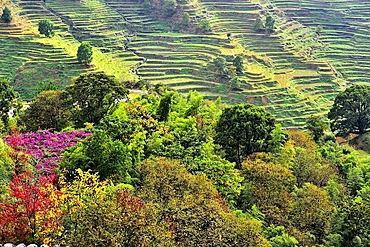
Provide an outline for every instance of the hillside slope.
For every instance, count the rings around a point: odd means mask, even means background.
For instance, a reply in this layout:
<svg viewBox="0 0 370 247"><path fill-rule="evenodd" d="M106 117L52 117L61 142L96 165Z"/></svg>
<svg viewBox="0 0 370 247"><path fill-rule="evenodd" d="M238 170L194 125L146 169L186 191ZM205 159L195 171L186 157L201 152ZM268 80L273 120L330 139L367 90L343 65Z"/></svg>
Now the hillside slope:
<svg viewBox="0 0 370 247"><path fill-rule="evenodd" d="M349 1L334 0L330 5L323 1L297 1L222 0L182 1L178 3L175 14L171 17L161 15L156 8L149 12L144 3L133 0L84 0L78 1L46 0L18 0L12 2L12 7L22 21L0 25L0 39L4 40L0 45L5 58L0 68L0 76L7 77L12 80L17 91L21 92L24 98L30 99L39 81L53 81L61 85L68 85L71 79L81 73L92 70L102 70L117 77L121 80L147 80L154 84L162 83L182 92L193 90L201 91L208 98L222 97L225 102L230 104L247 102L263 106L278 117L285 126L302 126L307 117L313 114L325 114L340 88L350 82L367 82L366 73L368 64L367 33L366 24L368 20L365 3L357 0ZM232 65L232 58L240 54L244 59L244 73L238 76L241 82L237 88L231 88L229 78L219 78L211 61L220 56L225 58L228 66ZM88 41L96 48L92 66L85 67L77 63L74 53L81 41ZM50 19L56 27L56 36L50 39L37 35L37 22L42 19ZM263 19L270 14L275 20L275 29L273 33L255 31L253 27L258 16ZM211 32L201 32L196 27L203 18L211 23ZM182 13L189 13L190 21L189 26L185 28L181 21ZM324 31L316 32L317 25L321 25ZM159 2L153 0L152 4Z"/></svg>

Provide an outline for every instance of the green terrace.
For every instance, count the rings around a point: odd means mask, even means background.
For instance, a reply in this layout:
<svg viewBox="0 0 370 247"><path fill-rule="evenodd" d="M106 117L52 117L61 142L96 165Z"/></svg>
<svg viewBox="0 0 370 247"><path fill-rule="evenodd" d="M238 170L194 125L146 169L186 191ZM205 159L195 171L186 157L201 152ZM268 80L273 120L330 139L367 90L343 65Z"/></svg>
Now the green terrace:
<svg viewBox="0 0 370 247"><path fill-rule="evenodd" d="M327 44L327 48L319 53L320 57L332 63L345 80L349 82L369 82L370 80L367 74L370 68L370 50L369 31L368 26L370 22L370 18L366 14L370 12L370 7L367 2L358 0L343 1L337 0L330 1L330 4L325 4L321 1L315 0L303 0L298 3L292 0L271 0L275 5L281 9L285 10L287 14L301 23L314 28L319 25L323 27L320 39ZM342 62L344 61L352 61L350 62Z"/></svg>

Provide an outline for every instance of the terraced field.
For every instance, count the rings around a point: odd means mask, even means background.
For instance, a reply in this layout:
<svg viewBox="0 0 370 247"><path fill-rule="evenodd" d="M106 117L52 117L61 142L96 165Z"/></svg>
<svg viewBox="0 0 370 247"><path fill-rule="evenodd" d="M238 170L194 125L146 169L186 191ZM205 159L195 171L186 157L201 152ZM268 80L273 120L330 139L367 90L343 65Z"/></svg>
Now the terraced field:
<svg viewBox="0 0 370 247"><path fill-rule="evenodd" d="M294 19L307 26L315 28L319 25L323 27L320 38L326 45L327 49L317 55L323 60L329 61L341 75L347 83L370 82L370 78L368 74L370 70L370 42L369 38L370 32L369 28L370 20L370 6L367 1L355 0L346 1L344 0L333 0L329 2L324 2L320 0L302 0L298 1L290 0L271 0L274 4L285 12Z"/></svg>
<svg viewBox="0 0 370 247"><path fill-rule="evenodd" d="M342 56L353 51L354 41L365 39L367 18L362 18L362 26L357 26L356 38L347 34L355 27L349 25L347 30L339 30L340 16L338 12L345 10L346 1L335 0L333 13L329 15L338 18L326 26L322 23L327 17L322 13L331 13L328 6L321 1L301 0L299 4L292 0L273 0L274 6L269 1L251 0L204 0L179 5L178 10L189 13L192 26L196 26L200 19L206 18L211 22L212 33L203 34L181 30L176 23L158 19L144 8L143 4L135 0L83 0L79 1L51 0L16 0L20 15L28 20L34 31L30 36L19 39L16 26L13 27L15 35L9 31L10 27L0 26L0 36L9 37L16 36L13 41L6 40L0 48L8 49L12 46L21 48L8 54L16 59L7 62L15 69L0 69L0 74L15 79L15 85L19 91L26 90L25 82L39 80L33 67L45 62L38 74L44 78L56 78L61 81L70 81L71 77L88 70L102 70L115 75L121 80L135 80L139 78L147 80L154 84L162 83L182 92L193 90L201 91L208 98L214 99L221 95L224 101L231 104L247 102L263 106L277 116L285 127L303 125L307 117L313 114L325 114L344 81L341 76L352 81L360 81L366 75L367 57L366 44L354 44L364 53L352 54L352 58L343 63ZM213 59L219 56L226 58L228 66L232 65L232 60L234 55L242 55L244 59L244 73L238 77L242 81L237 90L231 90L227 80L218 78L212 66ZM95 47L93 67L85 68L75 63L74 55L79 42L88 41ZM39 19L51 19L56 27L56 37L52 39L35 37L35 27ZM276 20L276 31L272 34L254 31L253 27L257 17L265 15L271 13ZM320 37L313 30L303 25L315 27L319 24L325 28ZM315 22L310 16L312 7L318 8L320 16ZM356 7L352 6L354 10L362 8L362 3L358 0ZM327 44L331 37L337 37L335 43ZM24 55L29 49L32 60ZM359 16L354 15L357 22L361 23ZM42 49L37 49L36 45L41 45ZM53 62L49 65L44 65L49 61ZM330 27L337 31L332 33Z"/></svg>
<svg viewBox="0 0 370 247"><path fill-rule="evenodd" d="M293 29L295 25L300 24L291 21L279 12L277 13L262 4L258 4L247 1L238 0L226 1L203 0L202 5L206 7L213 16L212 22L214 30L221 33L231 32L232 36L248 50L247 54L251 53L259 57L266 66L257 66L254 64L247 65L247 72L243 78L249 86L243 89L243 93L244 99L255 104L262 105L279 117L280 120L284 122L285 126L295 125L302 125L306 117L312 114L324 114L339 89L337 85L334 81L334 77L330 66L328 63L308 59L288 48L280 36L289 28ZM253 30L253 26L257 17L268 10L274 16L277 21L277 32L271 35L267 35L264 33L258 33Z"/></svg>
<svg viewBox="0 0 370 247"><path fill-rule="evenodd" d="M76 62L76 58L68 55L64 50L56 48L50 45L46 45L37 41L37 38L31 30L32 26L22 23L22 18L15 18L14 22L10 24L0 23L0 52L3 56L0 60L0 77L6 78L10 79L16 91L21 94L23 99L28 100L33 98L35 92L39 87L41 82L48 82L52 79L55 84L63 86L70 84L71 78L76 76L91 69L80 65Z"/></svg>

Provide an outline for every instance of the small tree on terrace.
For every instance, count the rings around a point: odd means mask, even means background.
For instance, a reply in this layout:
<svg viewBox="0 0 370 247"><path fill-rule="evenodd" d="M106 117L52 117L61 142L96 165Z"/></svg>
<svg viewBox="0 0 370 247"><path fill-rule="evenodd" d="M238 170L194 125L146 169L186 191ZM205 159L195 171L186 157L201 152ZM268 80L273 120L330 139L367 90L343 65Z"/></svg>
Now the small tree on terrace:
<svg viewBox="0 0 370 247"><path fill-rule="evenodd" d="M52 22L48 20L40 20L38 26L38 32L39 30L40 34L44 34L46 37L50 37L54 36L54 32L53 29L54 27Z"/></svg>
<svg viewBox="0 0 370 247"><path fill-rule="evenodd" d="M91 63L92 61L92 56L93 54L92 47L89 42L82 42L78 49L77 54L77 58L79 62L84 64L87 65Z"/></svg>
<svg viewBox="0 0 370 247"><path fill-rule="evenodd" d="M266 18L265 26L267 31L268 31L272 32L274 29L275 19L270 15L269 14Z"/></svg>
<svg viewBox="0 0 370 247"><path fill-rule="evenodd" d="M205 19L201 19L199 23L198 24L198 29L202 32L204 33L207 32L211 31L211 26L209 20Z"/></svg>
<svg viewBox="0 0 370 247"><path fill-rule="evenodd" d="M185 12L183 15L182 19L182 23L184 26L188 26L190 22L190 17L189 13Z"/></svg>
<svg viewBox="0 0 370 247"><path fill-rule="evenodd" d="M254 31L258 31L256 32L263 30L264 30L264 26L261 18L259 17L258 17L255 22L254 26L253 27Z"/></svg>
<svg viewBox="0 0 370 247"><path fill-rule="evenodd" d="M226 59L220 56L214 59L213 63L217 70L218 74L223 75L227 73L227 70Z"/></svg>
<svg viewBox="0 0 370 247"><path fill-rule="evenodd" d="M163 0L163 5L162 10L166 16L171 16L175 14L177 6L177 4L176 0Z"/></svg>
<svg viewBox="0 0 370 247"><path fill-rule="evenodd" d="M238 74L244 73L243 72L243 60L242 56L238 55L233 59L233 64L236 68L237 75Z"/></svg>
<svg viewBox="0 0 370 247"><path fill-rule="evenodd" d="M11 10L7 7L6 6L3 10L3 12L1 16L1 20L6 23L10 23L12 21L12 17Z"/></svg>
<svg viewBox="0 0 370 247"><path fill-rule="evenodd" d="M327 117L331 120L330 126L333 132L336 132L336 135L344 137L348 136L348 134L352 133L361 135L370 130L370 86L366 85L355 85L348 88L343 92L339 93L335 99L334 103Z"/></svg>

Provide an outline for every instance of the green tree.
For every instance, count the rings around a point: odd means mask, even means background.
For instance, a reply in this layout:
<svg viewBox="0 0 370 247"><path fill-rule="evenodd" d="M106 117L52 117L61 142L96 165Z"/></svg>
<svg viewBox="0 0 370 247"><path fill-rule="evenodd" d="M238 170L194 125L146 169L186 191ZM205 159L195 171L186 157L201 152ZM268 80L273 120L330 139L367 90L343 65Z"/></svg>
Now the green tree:
<svg viewBox="0 0 370 247"><path fill-rule="evenodd" d="M215 143L220 145L222 149L225 153L226 159L232 162L236 162L238 168L240 168L243 160L249 155L255 152L265 151L268 147L268 143L272 138L272 132L275 128L275 117L265 111L262 107L258 107L250 104L243 104L224 108L221 116L218 121L215 129L216 133L215 139Z"/></svg>
<svg viewBox="0 0 370 247"><path fill-rule="evenodd" d="M116 186L101 182L96 174L93 175L88 172L84 172L78 169L74 180L70 183L66 183L64 199L58 202L58 206L63 213L63 233L59 235L51 233L51 238L55 241L77 247L96 246L124 246L129 247L152 246L162 246L167 247L174 246L173 235L171 234L170 223L160 218L159 209L151 203L147 203L140 198L133 195L126 189L127 185L121 184Z"/></svg>
<svg viewBox="0 0 370 247"><path fill-rule="evenodd" d="M356 199L349 197L341 203L335 218L336 218L334 224L335 224L336 232L340 236L339 238L341 243L337 246L362 247L366 247L370 246L370 202L362 200L362 198L358 197Z"/></svg>
<svg viewBox="0 0 370 247"><path fill-rule="evenodd" d="M99 176L102 180L108 179L108 178L113 180L128 183L132 183L135 179L135 172L132 163L130 148L118 140L112 140L104 130L96 130L93 135L88 137L77 145L66 150L63 161L61 162L60 167L68 170L72 174L78 167L83 171L90 170L95 173L98 172Z"/></svg>
<svg viewBox="0 0 370 247"><path fill-rule="evenodd" d="M296 229L305 234L302 239L298 239L300 243L305 246L308 246L321 243L328 232L330 228L330 224L334 208L334 204L330 200L330 198L326 191L307 182L303 187L297 190L292 201L292 209L290 213L291 222ZM311 235L315 236L312 238L307 238Z"/></svg>
<svg viewBox="0 0 370 247"><path fill-rule="evenodd" d="M86 122L92 123L97 125L101 119L105 116L111 106L119 100L126 99L128 95L128 90L114 79L114 77L106 75L102 72L92 72L94 73L81 74L69 87L68 85L62 95L63 100L66 107L71 110L73 119L76 127L83 127Z"/></svg>
<svg viewBox="0 0 370 247"><path fill-rule="evenodd" d="M238 55L236 57L235 56L233 60L233 64L236 68L237 75L238 74L244 73L243 72L243 68L244 70L243 64L243 60L242 56Z"/></svg>
<svg viewBox="0 0 370 247"><path fill-rule="evenodd" d="M150 0L144 0L143 6L145 10L146 12L147 10L147 12L151 10L151 5Z"/></svg>
<svg viewBox="0 0 370 247"><path fill-rule="evenodd" d="M284 226L279 226L275 227L274 225L271 225L264 230L264 234L268 239L271 246L272 247L293 247L298 246L298 241L293 237L286 233Z"/></svg>
<svg viewBox="0 0 370 247"><path fill-rule="evenodd" d="M162 121L166 122L168 119L169 114L171 109L172 99L174 92L166 92L162 97L161 99L158 107L156 113L158 121Z"/></svg>
<svg viewBox="0 0 370 247"><path fill-rule="evenodd" d="M259 17L258 17L255 22L253 28L253 30L258 31L264 30L264 26L261 18Z"/></svg>
<svg viewBox="0 0 370 247"><path fill-rule="evenodd" d="M231 89L235 89L240 88L241 84L241 83L240 79L236 76L234 77L230 80L230 83Z"/></svg>
<svg viewBox="0 0 370 247"><path fill-rule="evenodd" d="M250 210L254 204L265 216L264 220L268 225L272 224L279 225L287 225L288 219L287 215L290 210L291 193L296 183L294 175L289 169L278 164L268 163L258 159L254 161L249 160L243 161L241 172L244 179L244 189L241 195L238 199L238 207L244 211Z"/></svg>
<svg viewBox="0 0 370 247"><path fill-rule="evenodd" d="M61 91L43 91L35 97L34 101L30 103L28 108L21 114L20 119L20 123L24 125L26 130L31 132L36 131L42 129L53 129L59 131L68 126L69 125L70 113L66 108L62 106Z"/></svg>
<svg viewBox="0 0 370 247"><path fill-rule="evenodd" d="M189 13L185 12L183 15L182 19L182 23L184 26L188 26L190 22L190 17Z"/></svg>
<svg viewBox="0 0 370 247"><path fill-rule="evenodd" d="M87 41L83 42L82 42L78 49L77 54L77 58L79 62L84 64L87 65L91 63L92 62L92 58L93 54L92 47L89 42L85 42Z"/></svg>
<svg viewBox="0 0 370 247"><path fill-rule="evenodd" d="M328 117L331 121L330 126L333 132L334 132L339 136L345 137L352 133L359 134L363 134L369 131L370 127L370 86L366 85L355 85L348 88L343 92L339 93L336 97L333 105L329 112Z"/></svg>
<svg viewBox="0 0 370 247"><path fill-rule="evenodd" d="M46 37L50 37L54 36L54 30L53 32L54 27L53 23L49 20L40 20L38 24L38 30L40 34L44 34Z"/></svg>
<svg viewBox="0 0 370 247"><path fill-rule="evenodd" d="M211 30L211 26L209 20L205 19L201 19L197 26L199 30L203 33L210 32Z"/></svg>
<svg viewBox="0 0 370 247"><path fill-rule="evenodd" d="M11 22L13 18L12 17L11 10L6 6L3 10L3 12L1 16L1 20L6 23L10 23Z"/></svg>
<svg viewBox="0 0 370 247"><path fill-rule="evenodd" d="M9 115L13 112L14 112L19 108L18 99L19 98L18 94L14 91L12 86L10 86L10 84L9 80L4 79L0 78L0 109L1 119L5 126L6 127L8 127L9 121Z"/></svg>
<svg viewBox="0 0 370 247"><path fill-rule="evenodd" d="M213 63L216 68L217 72L219 75L223 75L227 73L227 70L226 59L220 56L216 57L213 61Z"/></svg>
<svg viewBox="0 0 370 247"><path fill-rule="evenodd" d="M274 29L275 19L270 15L269 14L266 18L265 26L267 31L268 31L272 32Z"/></svg>
<svg viewBox="0 0 370 247"><path fill-rule="evenodd" d="M162 10L166 16L173 16L175 14L177 6L177 1L175 0L163 0L163 3Z"/></svg>
<svg viewBox="0 0 370 247"><path fill-rule="evenodd" d="M184 166L176 162L164 158L151 161L144 162L140 168L142 182L142 186L139 188L138 195L145 200L156 204L162 212L162 218L168 219L172 223L176 246L182 246L186 247L195 246L212 246L227 247L232 246L239 247L257 247L268 246L267 241L261 236L261 223L256 220L239 217L233 212L219 199L217 191L204 175L192 175L186 170Z"/></svg>
<svg viewBox="0 0 370 247"><path fill-rule="evenodd" d="M316 116L311 116L307 119L306 123L306 127L310 132L312 135L315 142L317 143L320 141L324 134L324 130L325 131L329 128L328 126L320 117Z"/></svg>

